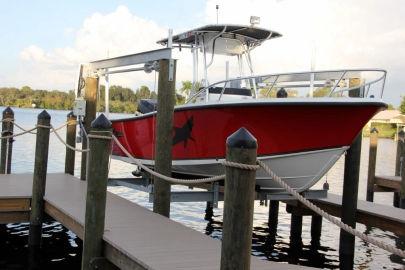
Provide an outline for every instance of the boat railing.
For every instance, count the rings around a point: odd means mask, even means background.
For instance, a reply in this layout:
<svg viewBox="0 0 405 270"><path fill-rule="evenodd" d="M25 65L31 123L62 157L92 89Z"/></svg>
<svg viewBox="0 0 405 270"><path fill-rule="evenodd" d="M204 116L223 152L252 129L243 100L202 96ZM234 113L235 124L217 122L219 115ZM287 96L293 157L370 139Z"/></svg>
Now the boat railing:
<svg viewBox="0 0 405 270"><path fill-rule="evenodd" d="M221 81L203 88L189 98L187 103L200 102L217 101L233 99L244 98L277 98L279 90L284 89L288 98L301 97L313 98L330 97L349 97L372 98L382 98L386 76L386 71L379 69L349 69L345 70L337 70L315 71L261 75L230 79ZM248 89L252 92L249 97L235 93L235 89Z"/></svg>

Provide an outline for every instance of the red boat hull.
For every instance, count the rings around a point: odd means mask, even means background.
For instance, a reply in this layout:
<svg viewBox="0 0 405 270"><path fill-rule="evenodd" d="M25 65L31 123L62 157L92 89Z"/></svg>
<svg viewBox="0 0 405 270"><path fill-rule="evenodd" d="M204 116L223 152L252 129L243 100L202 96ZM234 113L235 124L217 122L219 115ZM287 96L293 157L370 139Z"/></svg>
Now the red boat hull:
<svg viewBox="0 0 405 270"><path fill-rule="evenodd" d="M227 137L241 127L246 127L258 140L258 156L266 156L348 146L366 123L379 111L387 106L381 102L315 102L311 102L255 102L244 104L226 104L180 107L175 109L173 135L174 140L172 154L173 160L202 159L216 159L225 157L225 142ZM113 129L123 146L133 155L139 159L154 160L156 113L151 113L144 115L127 119L112 120ZM125 156L115 144L113 150L113 155Z"/></svg>

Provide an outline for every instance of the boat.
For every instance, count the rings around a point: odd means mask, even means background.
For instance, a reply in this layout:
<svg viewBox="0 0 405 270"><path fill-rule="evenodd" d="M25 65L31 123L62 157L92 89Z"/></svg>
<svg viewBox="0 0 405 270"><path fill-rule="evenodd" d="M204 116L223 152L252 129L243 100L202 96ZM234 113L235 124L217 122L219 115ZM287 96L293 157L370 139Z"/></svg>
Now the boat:
<svg viewBox="0 0 405 270"><path fill-rule="evenodd" d="M297 191L305 191L321 179L350 146L365 124L377 113L388 106L382 100L386 71L378 69L362 69L315 71L258 75L254 75L251 51L266 41L281 37L280 33L250 25L215 24L196 28L159 41L158 43L166 46L170 43L174 47L191 50L193 57L193 84L187 103L175 107L174 114L172 161L172 171L178 175L197 177L206 177L223 174L225 169L221 163L225 158L226 138L241 127L245 127L258 141L257 158L264 162L278 175ZM142 100L138 107L140 114L132 117L112 120L113 129L121 144L135 157L150 167L154 166L156 103L151 100ZM211 84L208 77L209 69L216 57L234 60L238 71L236 77L230 78L230 62L226 61L225 79ZM256 186L262 190L277 191L281 188L262 170L257 170ZM128 162L132 162L115 143L112 148L114 158Z"/></svg>

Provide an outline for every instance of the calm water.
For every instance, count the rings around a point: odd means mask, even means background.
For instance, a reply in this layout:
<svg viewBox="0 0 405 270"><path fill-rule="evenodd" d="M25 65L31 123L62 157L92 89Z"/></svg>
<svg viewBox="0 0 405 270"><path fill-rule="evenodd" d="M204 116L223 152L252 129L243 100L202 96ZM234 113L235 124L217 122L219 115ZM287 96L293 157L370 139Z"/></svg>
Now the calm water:
<svg viewBox="0 0 405 270"><path fill-rule="evenodd" d="M310 241L310 217L303 217L303 250L298 254L291 253L289 249L290 216L286 213L284 204L280 204L279 224L276 238L272 239L269 235L269 229L267 224L268 214L268 207L262 206L256 201L254 220L253 249L252 253L262 259L317 267L329 269L338 269L338 258L339 230L335 226L324 220L322 230L321 247L316 249L311 248ZM80 269L80 262L82 243L74 234L53 220L49 220L44 226L43 250L41 259L42 269ZM213 217L205 220L205 203L172 203L171 218L185 225L214 238L221 239L223 203L219 203L219 208L214 210ZM27 248L26 248L28 229L27 224L10 224L0 229L0 248L0 269L26 269ZM366 243L356 238L356 246L355 269L403 269L405 260ZM29 134L22 137L17 137L14 143L12 173L33 172L34 158L35 136ZM377 174L394 174L395 144L392 140L380 139L379 144L377 162ZM344 158L341 158L324 178L317 184L316 188L321 188L326 178L330 185L330 193L342 194ZM64 146L51 134L48 172L62 172L64 168ZM359 230L405 250L405 239L401 239L393 233L374 228L367 228L361 224L356 224ZM121 187L110 187L109 190L147 208L152 209L152 205L148 202L148 194ZM366 137L363 141L359 193L359 199L365 199L369 140ZM32 127L40 110L28 109L14 109L17 123L25 127ZM135 167L112 159L110 171L110 177L130 177ZM52 124L57 127L65 122L67 111L49 111L52 117ZM392 205L392 194L384 193L375 193L375 202ZM79 174L80 155L76 156L77 167L76 174ZM65 131L61 130L63 137Z"/></svg>

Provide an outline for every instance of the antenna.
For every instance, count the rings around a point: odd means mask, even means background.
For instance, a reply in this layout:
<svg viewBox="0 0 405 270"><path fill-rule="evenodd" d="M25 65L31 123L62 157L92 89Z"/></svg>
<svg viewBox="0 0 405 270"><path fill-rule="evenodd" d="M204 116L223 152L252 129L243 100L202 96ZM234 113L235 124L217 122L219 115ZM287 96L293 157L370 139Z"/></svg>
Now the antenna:
<svg viewBox="0 0 405 270"><path fill-rule="evenodd" d="M216 15L217 21L217 25L218 23L218 17L219 9L219 5L216 5L216 13L217 17Z"/></svg>
<svg viewBox="0 0 405 270"><path fill-rule="evenodd" d="M250 16L250 21L251 27L255 27L253 26L260 24L260 17L256 16Z"/></svg>

